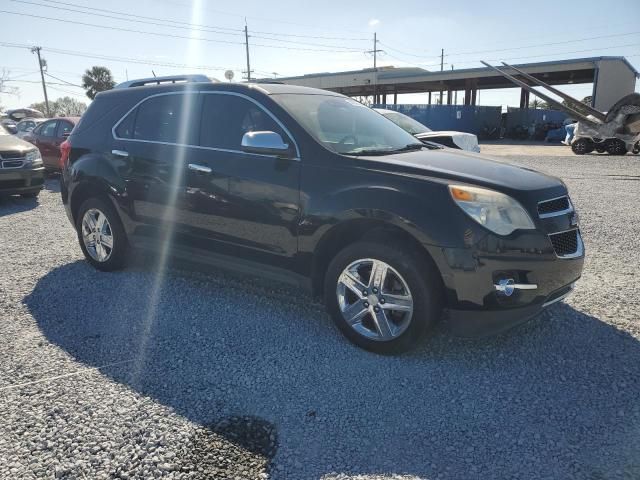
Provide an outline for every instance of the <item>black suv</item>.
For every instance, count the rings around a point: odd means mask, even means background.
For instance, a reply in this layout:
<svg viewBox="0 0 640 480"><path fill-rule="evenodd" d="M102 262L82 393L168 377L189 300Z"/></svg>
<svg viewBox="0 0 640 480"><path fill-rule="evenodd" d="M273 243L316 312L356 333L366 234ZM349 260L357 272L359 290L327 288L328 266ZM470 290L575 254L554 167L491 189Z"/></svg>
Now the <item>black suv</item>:
<svg viewBox="0 0 640 480"><path fill-rule="evenodd" d="M583 268L584 250L575 212L563 181L530 170L488 160L479 155L422 143L375 111L345 96L321 90L278 84L233 84L194 82L147 85L139 81L98 95L62 147L63 172L61 193L69 218L77 230L80 246L88 262L102 271L122 268L128 248L160 249L197 263L221 266L300 284L322 298L339 329L357 345L378 352L398 352L413 346L446 311L454 332L471 335L497 331L523 321L570 293Z"/></svg>

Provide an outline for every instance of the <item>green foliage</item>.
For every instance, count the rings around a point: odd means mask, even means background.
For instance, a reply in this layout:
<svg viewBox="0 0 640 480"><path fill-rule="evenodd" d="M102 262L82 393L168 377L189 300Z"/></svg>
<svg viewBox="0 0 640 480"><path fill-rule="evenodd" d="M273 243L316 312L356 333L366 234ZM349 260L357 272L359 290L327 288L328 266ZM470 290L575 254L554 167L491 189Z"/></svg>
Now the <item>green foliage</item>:
<svg viewBox="0 0 640 480"><path fill-rule="evenodd" d="M110 90L115 86L115 82L110 71L107 67L98 66L94 66L89 69L88 68L82 78L82 86L86 89L86 94L90 99L94 99L97 94L103 91Z"/></svg>

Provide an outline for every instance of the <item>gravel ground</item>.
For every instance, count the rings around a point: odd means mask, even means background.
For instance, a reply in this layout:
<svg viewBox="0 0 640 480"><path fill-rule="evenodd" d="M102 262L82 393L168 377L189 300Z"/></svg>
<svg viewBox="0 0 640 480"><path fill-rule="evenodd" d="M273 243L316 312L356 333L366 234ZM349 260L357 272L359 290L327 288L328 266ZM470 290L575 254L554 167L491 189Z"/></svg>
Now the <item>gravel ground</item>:
<svg viewBox="0 0 640 480"><path fill-rule="evenodd" d="M120 273L98 273L84 263L73 231L64 214L54 179L37 201L7 198L0 202L0 479L196 478L369 480L374 479L640 479L640 291L638 277L640 262L640 157L516 157L512 161L560 175L567 183L580 212L588 257L584 274L573 297L523 326L499 337L480 340L457 340L440 327L434 338L413 353L396 357L376 356L353 347L342 338L319 305L300 292L222 273L203 274L176 267L158 273L152 261L139 262Z"/></svg>

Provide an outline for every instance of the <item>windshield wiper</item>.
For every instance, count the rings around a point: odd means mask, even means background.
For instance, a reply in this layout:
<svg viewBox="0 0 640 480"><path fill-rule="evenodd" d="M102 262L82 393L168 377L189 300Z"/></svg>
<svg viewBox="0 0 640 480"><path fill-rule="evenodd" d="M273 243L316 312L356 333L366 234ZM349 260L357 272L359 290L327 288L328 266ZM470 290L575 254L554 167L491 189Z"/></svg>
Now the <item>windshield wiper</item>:
<svg viewBox="0 0 640 480"><path fill-rule="evenodd" d="M419 150L426 146L422 143L411 143L413 144L408 144L403 147L393 150L390 151L393 153L403 152L410 151Z"/></svg>
<svg viewBox="0 0 640 480"><path fill-rule="evenodd" d="M358 150L358 151L340 153L344 155L355 156L374 156L378 155L378 156L391 154L396 151L394 150L369 149Z"/></svg>

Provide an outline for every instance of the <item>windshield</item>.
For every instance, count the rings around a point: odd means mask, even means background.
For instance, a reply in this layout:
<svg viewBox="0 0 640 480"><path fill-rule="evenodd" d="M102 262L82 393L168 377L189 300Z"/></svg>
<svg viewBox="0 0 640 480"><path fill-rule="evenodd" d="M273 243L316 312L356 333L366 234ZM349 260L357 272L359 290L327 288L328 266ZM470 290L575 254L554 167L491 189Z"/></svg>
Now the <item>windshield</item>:
<svg viewBox="0 0 640 480"><path fill-rule="evenodd" d="M344 97L326 95L302 94L278 94L271 97L276 101L296 119L315 139L334 152L349 155L384 154L409 148L419 148L423 145L409 134L368 107L354 100Z"/></svg>
<svg viewBox="0 0 640 480"><path fill-rule="evenodd" d="M410 134L414 135L429 132L433 131L421 123L408 116L401 113L389 110L381 111L381 113L394 123Z"/></svg>

